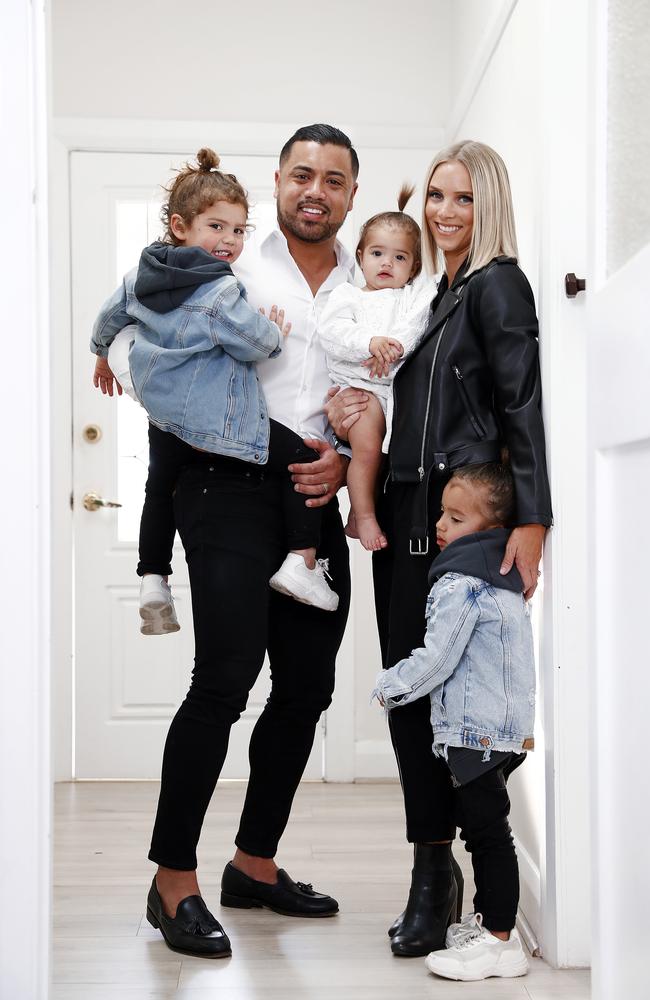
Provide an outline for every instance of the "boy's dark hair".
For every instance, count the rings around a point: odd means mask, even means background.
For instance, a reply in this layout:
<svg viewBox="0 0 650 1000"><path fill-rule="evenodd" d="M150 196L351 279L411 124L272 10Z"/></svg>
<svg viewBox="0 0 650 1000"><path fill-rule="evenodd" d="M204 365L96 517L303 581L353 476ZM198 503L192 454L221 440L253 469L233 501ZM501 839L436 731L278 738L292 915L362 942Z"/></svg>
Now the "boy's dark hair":
<svg viewBox="0 0 650 1000"><path fill-rule="evenodd" d="M359 162L357 154L348 136L336 127L325 124L314 124L299 128L287 141L282 148L279 159L280 166L287 159L294 144L301 141L311 141L323 145L330 144L346 148L350 153L353 177L356 181L359 171Z"/></svg>
<svg viewBox="0 0 650 1000"><path fill-rule="evenodd" d="M451 480L460 480L485 487L486 493L486 501L491 517L499 524L505 526L511 526L515 512L515 499L513 478L510 468L507 464L495 462L464 466L454 471Z"/></svg>
<svg viewBox="0 0 650 1000"><path fill-rule="evenodd" d="M379 213L369 219L362 225L355 254L357 261L360 261L360 255L369 243L373 229L383 226L402 230L412 242L414 261L409 281L418 276L422 268L421 247L421 233L419 224L409 215L403 212L415 189L413 185L403 184L398 195L398 211L385 212Z"/></svg>

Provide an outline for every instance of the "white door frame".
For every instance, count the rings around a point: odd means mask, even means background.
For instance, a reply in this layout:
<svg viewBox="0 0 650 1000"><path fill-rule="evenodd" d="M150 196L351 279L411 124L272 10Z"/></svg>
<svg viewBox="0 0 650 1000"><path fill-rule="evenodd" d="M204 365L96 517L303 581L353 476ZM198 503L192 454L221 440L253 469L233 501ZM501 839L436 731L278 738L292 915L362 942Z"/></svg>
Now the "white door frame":
<svg viewBox="0 0 650 1000"><path fill-rule="evenodd" d="M50 551L49 494L50 435L49 430L49 353L47 227L47 168L45 19L43 6L19 0L6 0L0 9L0 118L3 150L8 151L0 161L0 184L4 194L3 219L6 236L0 248L0 265L6 280L3 286L3 367L6 375L0 395L0 420L3 430L4 488L0 493L0 522L3 526L3 570L0 581L3 627L0 633L0 856L3 860L3 904L0 908L0 997L46 1000L50 978L51 844L49 581Z"/></svg>

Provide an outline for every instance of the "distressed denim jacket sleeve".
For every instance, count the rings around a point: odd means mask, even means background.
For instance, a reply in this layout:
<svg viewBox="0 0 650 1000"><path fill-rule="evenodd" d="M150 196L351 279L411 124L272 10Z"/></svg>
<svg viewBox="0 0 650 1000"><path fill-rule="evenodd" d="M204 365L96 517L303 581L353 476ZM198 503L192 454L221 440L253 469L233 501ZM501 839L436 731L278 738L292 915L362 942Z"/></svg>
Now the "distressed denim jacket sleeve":
<svg viewBox="0 0 650 1000"><path fill-rule="evenodd" d="M254 362L278 355L281 349L280 344L282 337L278 326L253 308L248 302L239 285L233 282L225 290L214 310L210 314L210 332L211 342L206 347L219 345L228 354L236 360L244 362Z"/></svg>
<svg viewBox="0 0 650 1000"><path fill-rule="evenodd" d="M406 705L428 694L448 679L457 667L479 617L479 608L471 585L467 579L457 574L448 574L435 584L429 599L432 603L424 639L424 646L413 651L411 655L383 672L378 676L373 696L380 698L387 709Z"/></svg>
<svg viewBox="0 0 650 1000"><path fill-rule="evenodd" d="M133 318L128 315L127 310L126 278L104 304L93 327L90 346L91 352L101 357L106 357L110 346L116 335L125 327L133 322Z"/></svg>

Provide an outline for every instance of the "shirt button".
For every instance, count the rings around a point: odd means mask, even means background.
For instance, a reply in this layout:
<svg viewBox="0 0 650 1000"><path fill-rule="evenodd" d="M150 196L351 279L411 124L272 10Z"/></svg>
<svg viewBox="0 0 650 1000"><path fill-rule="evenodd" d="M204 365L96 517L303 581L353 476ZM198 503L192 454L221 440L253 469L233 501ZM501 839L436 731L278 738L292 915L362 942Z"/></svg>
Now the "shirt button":
<svg viewBox="0 0 650 1000"><path fill-rule="evenodd" d="M210 468L209 466L209 471L212 472L214 471L214 467L212 465Z"/></svg>
<svg viewBox="0 0 650 1000"><path fill-rule="evenodd" d="M440 462L438 466L438 467L440 471L444 471L445 469L445 463L441 462Z"/></svg>
<svg viewBox="0 0 650 1000"><path fill-rule="evenodd" d="M202 492L204 493L202 494L206 494L207 493L207 489L204 488Z"/></svg>
<svg viewBox="0 0 650 1000"><path fill-rule="evenodd" d="M264 413L260 413L260 417L263 421L265 418L265 417Z"/></svg>
<svg viewBox="0 0 650 1000"><path fill-rule="evenodd" d="M259 461L260 456L258 455L260 454L255 454L254 457L255 461Z"/></svg>

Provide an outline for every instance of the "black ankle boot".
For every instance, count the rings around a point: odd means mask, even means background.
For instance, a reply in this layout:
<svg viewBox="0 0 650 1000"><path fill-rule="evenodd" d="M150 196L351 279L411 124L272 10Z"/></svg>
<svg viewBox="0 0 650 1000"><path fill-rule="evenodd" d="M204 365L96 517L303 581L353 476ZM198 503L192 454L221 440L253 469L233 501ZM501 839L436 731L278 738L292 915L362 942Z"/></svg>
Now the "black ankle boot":
<svg viewBox="0 0 650 1000"><path fill-rule="evenodd" d="M456 865L449 844L415 844L414 864L408 902L399 924L392 936L391 949L396 956L407 957L424 956L430 952L443 948L447 928L457 914L459 894L455 876Z"/></svg>
<svg viewBox="0 0 650 1000"><path fill-rule="evenodd" d="M454 918L456 923L461 922L464 891L464 878L461 869L452 852L451 857L451 863L457 887L457 901L455 917ZM392 939L401 926L405 915L405 911L403 911L394 921L389 928L387 934Z"/></svg>

